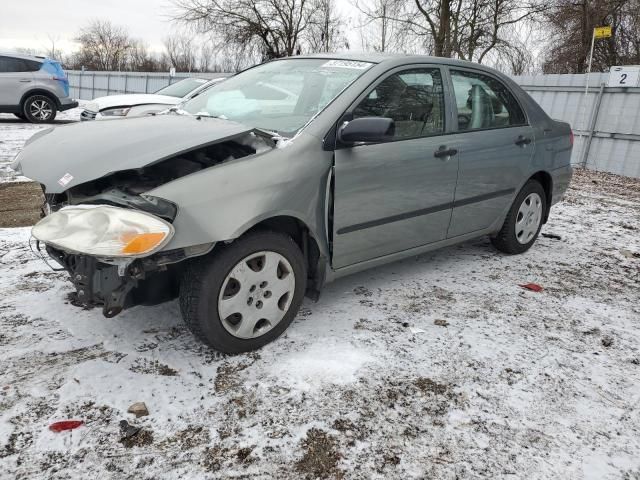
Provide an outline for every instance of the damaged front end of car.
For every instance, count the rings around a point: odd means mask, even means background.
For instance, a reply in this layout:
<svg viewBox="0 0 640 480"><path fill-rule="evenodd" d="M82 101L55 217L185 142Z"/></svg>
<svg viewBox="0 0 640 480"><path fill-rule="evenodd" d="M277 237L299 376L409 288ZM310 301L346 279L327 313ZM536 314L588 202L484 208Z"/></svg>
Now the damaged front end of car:
<svg viewBox="0 0 640 480"><path fill-rule="evenodd" d="M173 223L180 207L172 202L146 193L156 188L178 179L224 163L265 152L275 147L273 140L266 134L252 129L231 134L197 147L188 148L143 165L131 160L132 167L99 175L110 168L103 157L95 171L99 176L89 179L93 174L67 175L75 180L64 186L63 178L54 185L47 174L37 171L29 146L18 160L25 174L41 182L44 194L43 219L31 230L39 251L43 250L67 271L76 289L74 304L87 307L101 307L105 317L113 317L125 309L137 305L154 305L177 297L185 260L207 254L215 247L215 241L178 248L166 248L174 234ZM43 146L41 141L33 145L36 156Z"/></svg>

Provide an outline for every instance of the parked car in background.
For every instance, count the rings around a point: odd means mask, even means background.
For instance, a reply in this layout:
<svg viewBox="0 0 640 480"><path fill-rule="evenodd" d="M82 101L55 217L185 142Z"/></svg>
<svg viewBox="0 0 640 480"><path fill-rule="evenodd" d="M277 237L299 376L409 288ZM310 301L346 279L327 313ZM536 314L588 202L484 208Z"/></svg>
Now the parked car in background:
<svg viewBox="0 0 640 480"><path fill-rule="evenodd" d="M50 122L54 120L58 111L62 111L77 107L79 102L69 97L69 84L66 74L58 61L41 56L0 53L0 113L12 113L19 118L34 123Z"/></svg>
<svg viewBox="0 0 640 480"><path fill-rule="evenodd" d="M171 106L184 102L197 96L211 86L223 80L225 77L208 80L200 78L186 78L161 89L152 94L128 94L99 97L86 104L80 118L82 121L108 119L146 115L162 111Z"/></svg>
<svg viewBox="0 0 640 480"><path fill-rule="evenodd" d="M69 272L81 304L100 305L108 318L131 306L153 304L179 296L182 316L193 333L220 351L236 353L258 348L282 334L295 317L305 295L316 299L324 284L343 275L486 235L500 252L519 254L533 246L553 204L561 200L571 178L572 128L566 123L554 120L509 77L483 65L446 58L366 54L301 56L272 61L244 71L191 100L173 113L113 122L76 124L36 134L16 159L13 168L42 184L50 214L33 227L32 235L46 246L46 251Z"/></svg>

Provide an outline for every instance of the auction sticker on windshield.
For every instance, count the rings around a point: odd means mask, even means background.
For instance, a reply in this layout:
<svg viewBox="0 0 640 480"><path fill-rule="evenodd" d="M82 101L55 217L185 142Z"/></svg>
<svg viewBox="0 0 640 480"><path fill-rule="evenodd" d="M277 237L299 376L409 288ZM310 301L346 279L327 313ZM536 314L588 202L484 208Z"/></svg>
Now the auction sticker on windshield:
<svg viewBox="0 0 640 480"><path fill-rule="evenodd" d="M367 62L346 60L331 60L321 65L321 67L326 68L330 67L337 68L365 69L371 66L371 63Z"/></svg>

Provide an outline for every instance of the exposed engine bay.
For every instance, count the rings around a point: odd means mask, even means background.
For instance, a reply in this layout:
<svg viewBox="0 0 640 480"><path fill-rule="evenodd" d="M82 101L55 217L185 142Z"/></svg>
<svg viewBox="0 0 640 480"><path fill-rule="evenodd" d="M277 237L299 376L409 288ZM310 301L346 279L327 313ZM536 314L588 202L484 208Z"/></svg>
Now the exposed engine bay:
<svg viewBox="0 0 640 480"><path fill-rule="evenodd" d="M122 170L73 187L60 194L45 194L44 215L68 205L89 204L104 204L141 210L171 221L175 218L177 207L169 202L160 199L144 196L145 192L174 180L220 164L270 150L275 147L274 141L265 133L255 131L218 143L214 143L175 155L138 169Z"/></svg>
<svg viewBox="0 0 640 480"><path fill-rule="evenodd" d="M118 171L78 185L58 194L45 194L43 217L66 206L79 205L107 205L143 211L162 218L171 224L177 214L177 206L167 200L143 195L154 188L180 178L220 164L270 150L275 147L274 141L265 133L256 131L246 133L218 143L214 143L177 154L141 168ZM213 248L214 243L159 252L146 258L128 259L98 258L89 255L77 254L47 245L46 252L69 273L76 290L75 304L86 306L101 306L105 317L115 316L124 309L134 305L150 305L169 300L177 296L182 269L181 260L205 254Z"/></svg>

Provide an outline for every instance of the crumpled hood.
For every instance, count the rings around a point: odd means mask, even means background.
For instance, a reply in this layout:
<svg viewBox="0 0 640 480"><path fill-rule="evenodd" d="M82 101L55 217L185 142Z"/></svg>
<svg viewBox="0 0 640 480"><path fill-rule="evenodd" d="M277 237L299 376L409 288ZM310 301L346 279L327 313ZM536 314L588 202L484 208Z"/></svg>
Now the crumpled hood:
<svg viewBox="0 0 640 480"><path fill-rule="evenodd" d="M117 171L141 168L179 153L250 132L251 128L231 121L213 118L170 114L147 117L138 117L106 122L83 122L57 127L36 133L27 143L12 166L21 170L23 175L45 185L47 193L60 193L72 187Z"/></svg>
<svg viewBox="0 0 640 480"><path fill-rule="evenodd" d="M164 95L146 94L129 94L125 95L116 95L101 97L95 99L85 105L85 109L90 111L97 112L105 109L117 107L124 107L149 104L157 104L174 105L185 100L182 98Z"/></svg>

